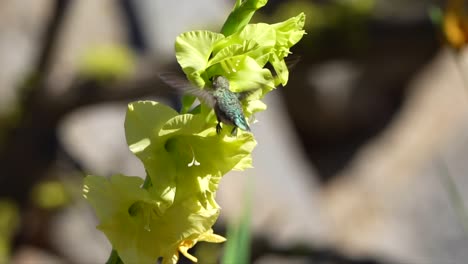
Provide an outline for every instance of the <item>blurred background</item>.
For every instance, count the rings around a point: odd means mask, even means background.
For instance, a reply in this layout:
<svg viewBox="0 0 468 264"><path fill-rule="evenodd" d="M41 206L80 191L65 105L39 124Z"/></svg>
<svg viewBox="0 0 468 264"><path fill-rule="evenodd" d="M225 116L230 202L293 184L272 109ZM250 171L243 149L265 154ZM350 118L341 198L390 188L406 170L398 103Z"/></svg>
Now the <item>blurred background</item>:
<svg viewBox="0 0 468 264"><path fill-rule="evenodd" d="M228 223L236 222L242 214L246 190L252 190L252 248L251 263L387 264L463 264L468 258L468 215L464 207L468 199L468 55L464 48L468 41L467 2L462 0L437 1L433 0L270 0L266 7L256 14L252 22L278 22L304 11L307 16L305 38L291 50L302 58L290 74L290 82L267 96L268 110L257 115L259 122L252 127L258 143L253 155L255 168L241 173L230 173L223 178L217 198L223 210L214 231L224 235ZM178 100L157 78L158 71L178 71L173 49L175 37L185 31L199 29L219 30L234 4L234 0L138 0L1 0L0 5L0 263L32 264L39 263L105 263L111 248L104 235L94 228L98 223L91 208L81 196L82 180L85 174L109 176L115 173L139 176L145 175L143 167L127 148L123 124L127 103L139 99L158 100L177 108ZM201 244L192 250L199 258L199 263L216 263L224 245Z"/></svg>

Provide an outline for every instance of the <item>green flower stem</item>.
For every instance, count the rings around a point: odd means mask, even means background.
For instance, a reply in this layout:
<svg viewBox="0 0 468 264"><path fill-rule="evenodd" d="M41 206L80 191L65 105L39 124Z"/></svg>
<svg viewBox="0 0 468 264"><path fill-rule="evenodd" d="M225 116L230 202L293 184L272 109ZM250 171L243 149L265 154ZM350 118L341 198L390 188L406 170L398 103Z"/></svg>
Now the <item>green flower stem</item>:
<svg viewBox="0 0 468 264"><path fill-rule="evenodd" d="M144 182L142 186L143 189L148 189L153 186L151 179L148 175L148 172Z"/></svg>
<svg viewBox="0 0 468 264"><path fill-rule="evenodd" d="M235 6L233 10L228 17L221 30L221 33L226 36L232 35L234 33L241 31L250 21L256 10L257 10L267 4L267 0L237 0Z"/></svg>
<svg viewBox="0 0 468 264"><path fill-rule="evenodd" d="M116 250L113 249L110 256L109 255L109 259L106 262L106 264L124 264L123 262L120 258Z"/></svg>

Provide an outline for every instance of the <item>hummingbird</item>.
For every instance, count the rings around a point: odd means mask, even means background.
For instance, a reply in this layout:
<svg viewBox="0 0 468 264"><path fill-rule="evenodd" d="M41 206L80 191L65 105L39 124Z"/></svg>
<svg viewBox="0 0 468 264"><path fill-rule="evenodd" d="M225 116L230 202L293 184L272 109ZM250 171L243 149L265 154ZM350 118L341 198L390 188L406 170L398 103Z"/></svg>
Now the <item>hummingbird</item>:
<svg viewBox="0 0 468 264"><path fill-rule="evenodd" d="M231 132L231 136L236 136L238 128L250 132L250 128L246 120L242 107L241 101L243 100L259 88L243 92L237 93L231 91L229 81L225 76L217 75L210 78L212 85L211 89L200 89L193 86L186 80L172 74L166 73L168 74L160 74L160 78L168 85L182 92L190 94L198 98L214 109L217 119L216 131L218 135L221 133L222 129L221 123L234 126Z"/></svg>

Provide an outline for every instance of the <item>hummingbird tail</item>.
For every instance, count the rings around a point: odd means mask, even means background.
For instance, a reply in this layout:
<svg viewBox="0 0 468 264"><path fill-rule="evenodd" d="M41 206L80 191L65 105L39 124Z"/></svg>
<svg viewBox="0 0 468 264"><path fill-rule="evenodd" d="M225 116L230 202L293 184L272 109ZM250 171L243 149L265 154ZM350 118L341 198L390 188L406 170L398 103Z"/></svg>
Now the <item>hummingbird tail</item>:
<svg viewBox="0 0 468 264"><path fill-rule="evenodd" d="M236 119L235 125L241 129L245 131L249 131L250 133L250 128L245 119L246 118L240 118Z"/></svg>

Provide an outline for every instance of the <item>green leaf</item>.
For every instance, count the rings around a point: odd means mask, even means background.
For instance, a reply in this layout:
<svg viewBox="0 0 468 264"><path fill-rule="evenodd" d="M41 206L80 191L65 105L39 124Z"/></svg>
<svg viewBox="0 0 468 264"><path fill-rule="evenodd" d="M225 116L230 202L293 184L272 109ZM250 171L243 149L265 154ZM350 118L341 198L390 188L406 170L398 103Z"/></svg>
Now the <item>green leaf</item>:
<svg viewBox="0 0 468 264"><path fill-rule="evenodd" d="M70 202L70 198L64 183L56 180L50 180L48 181L43 181L39 183L33 188L32 193L33 199L35 204L41 208L50 210L59 208L64 206Z"/></svg>
<svg viewBox="0 0 468 264"><path fill-rule="evenodd" d="M118 255L117 251L113 249L109 258L106 262L105 264L124 264Z"/></svg>
<svg viewBox="0 0 468 264"><path fill-rule="evenodd" d="M135 70L135 56L128 47L116 45L99 45L101 46L96 46L86 51L80 59L79 64L79 70L82 75L103 81L108 81L114 79L125 79L132 75Z"/></svg>
<svg viewBox="0 0 468 264"><path fill-rule="evenodd" d="M243 213L238 223L229 225L227 233L227 242L225 248L225 252L221 263L227 264L234 263L250 263L250 254L251 232L251 220L252 216L251 212L252 204L252 183L249 183L249 187L244 195L243 208L244 208Z"/></svg>
<svg viewBox="0 0 468 264"><path fill-rule="evenodd" d="M222 34L228 36L243 29L250 21L255 11L259 9L265 5L269 1L265 0L237 0L236 4L234 8L231 12L223 26L221 30Z"/></svg>
<svg viewBox="0 0 468 264"><path fill-rule="evenodd" d="M182 98L182 105L180 113L184 114L188 112L196 100L197 98L195 96L189 95L184 95Z"/></svg>
<svg viewBox="0 0 468 264"><path fill-rule="evenodd" d="M0 263L11 263L9 262L11 252L13 239L19 225L21 218L19 209L13 201L4 198L0 200Z"/></svg>
<svg viewBox="0 0 468 264"><path fill-rule="evenodd" d="M443 23L444 16L443 12L441 8L435 5L430 5L428 8L428 12L427 10L430 19L433 24L440 28Z"/></svg>

